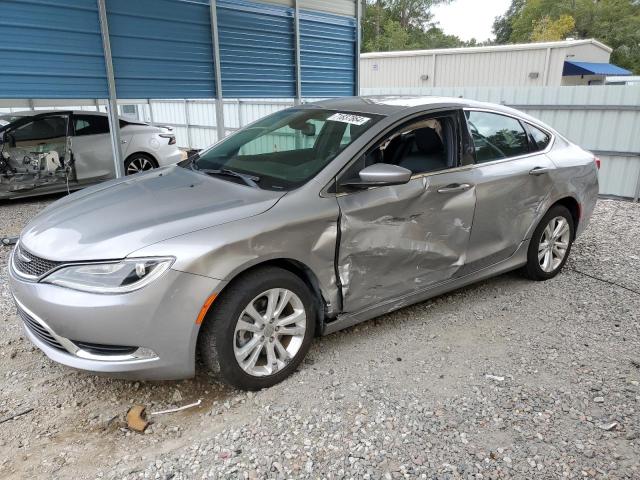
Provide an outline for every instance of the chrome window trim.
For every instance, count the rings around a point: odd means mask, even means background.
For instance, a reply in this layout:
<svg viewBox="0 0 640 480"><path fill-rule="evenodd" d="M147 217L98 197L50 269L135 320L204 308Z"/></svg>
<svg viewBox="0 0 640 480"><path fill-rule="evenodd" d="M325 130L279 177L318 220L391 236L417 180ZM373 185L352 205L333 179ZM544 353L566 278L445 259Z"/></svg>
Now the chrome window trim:
<svg viewBox="0 0 640 480"><path fill-rule="evenodd" d="M487 108L464 107L460 109L463 113L467 111L477 111L495 114L513 118L521 122L528 123L546 133L552 138L545 149L517 156L504 158L481 163L476 163L474 158L474 163L432 172L426 172L412 175L408 183L413 180L447 173L463 171L515 161L541 155L546 154L552 150L555 144L556 136L554 133L534 122L525 119L516 115ZM339 197L355 194L373 189L382 188L382 186L374 186L358 191L338 193L329 193L328 190L333 182L331 182L320 191L320 197L332 196ZM357 154L359 155L395 127L397 123L378 137ZM345 168L358 156L356 155L353 159L349 160ZM423 113L425 114L434 113L438 113L438 111ZM405 118L398 123L406 121Z"/></svg>
<svg viewBox="0 0 640 480"><path fill-rule="evenodd" d="M544 150L540 150L533 152L529 152L526 154L494 160L488 162L478 163L474 160L474 166L481 166L497 164L509 161L517 160L548 153L553 147L555 143L556 137L554 133L534 122L525 119L517 115L499 111L492 109L486 108L464 107L462 112L474 111L494 114L509 117L517 120L522 123L528 123L546 133L552 138Z"/></svg>

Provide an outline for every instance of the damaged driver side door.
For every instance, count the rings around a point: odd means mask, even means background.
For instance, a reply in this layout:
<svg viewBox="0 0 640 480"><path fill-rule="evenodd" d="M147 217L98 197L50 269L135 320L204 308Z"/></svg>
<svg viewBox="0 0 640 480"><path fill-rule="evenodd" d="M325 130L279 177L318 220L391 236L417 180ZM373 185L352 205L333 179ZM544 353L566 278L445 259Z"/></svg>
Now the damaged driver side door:
<svg viewBox="0 0 640 480"><path fill-rule="evenodd" d="M343 310L347 314L422 291L451 278L465 263L476 200L472 169L461 165L460 112L452 111L418 118L406 123L380 139L350 165L337 180L337 199L340 210L340 240L337 255L337 268L343 296ZM411 179L405 184L376 186L356 185L360 170L378 163L394 165L411 170Z"/></svg>

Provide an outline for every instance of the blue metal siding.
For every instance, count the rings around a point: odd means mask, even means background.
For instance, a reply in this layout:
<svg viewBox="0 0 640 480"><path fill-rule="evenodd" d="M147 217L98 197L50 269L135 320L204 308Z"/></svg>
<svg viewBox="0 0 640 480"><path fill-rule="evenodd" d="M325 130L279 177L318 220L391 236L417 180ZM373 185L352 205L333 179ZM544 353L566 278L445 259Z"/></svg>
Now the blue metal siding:
<svg viewBox="0 0 640 480"><path fill-rule="evenodd" d="M355 18L303 10L300 17L301 61L302 83L302 94L306 97L327 97L350 96L355 94L356 57L356 39L357 31Z"/></svg>
<svg viewBox="0 0 640 480"><path fill-rule="evenodd" d="M293 9L276 5L249 2L242 0L217 0L217 7L223 95L229 98L238 98L293 97L295 93L295 69Z"/></svg>
<svg viewBox="0 0 640 480"><path fill-rule="evenodd" d="M0 98L106 98L108 93L96 0L3 0L0 4Z"/></svg>
<svg viewBox="0 0 640 480"><path fill-rule="evenodd" d="M210 20L209 0L106 0L110 38L118 98L211 98L215 96L215 82Z"/></svg>

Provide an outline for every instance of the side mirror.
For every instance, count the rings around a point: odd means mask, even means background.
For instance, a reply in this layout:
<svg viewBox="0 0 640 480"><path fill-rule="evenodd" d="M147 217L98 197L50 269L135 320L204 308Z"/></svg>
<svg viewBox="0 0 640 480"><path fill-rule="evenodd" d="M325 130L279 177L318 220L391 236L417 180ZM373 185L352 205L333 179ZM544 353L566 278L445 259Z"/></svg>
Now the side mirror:
<svg viewBox="0 0 640 480"><path fill-rule="evenodd" d="M372 186L384 186L405 184L409 182L412 175L412 171L400 166L390 164L378 163L364 168L359 173L359 181L347 182L345 185L364 188Z"/></svg>

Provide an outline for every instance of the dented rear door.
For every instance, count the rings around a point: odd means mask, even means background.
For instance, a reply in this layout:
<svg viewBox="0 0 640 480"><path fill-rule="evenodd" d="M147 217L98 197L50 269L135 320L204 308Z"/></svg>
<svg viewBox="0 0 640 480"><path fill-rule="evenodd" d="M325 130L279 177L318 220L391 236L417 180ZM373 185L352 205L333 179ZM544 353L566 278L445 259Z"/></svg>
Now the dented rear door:
<svg viewBox="0 0 640 480"><path fill-rule="evenodd" d="M415 177L406 185L379 187L338 196L340 211L340 240L337 256L337 266L343 294L343 308L345 312L354 312L381 302L426 289L453 276L465 263L476 200L473 171L467 167Z"/></svg>

